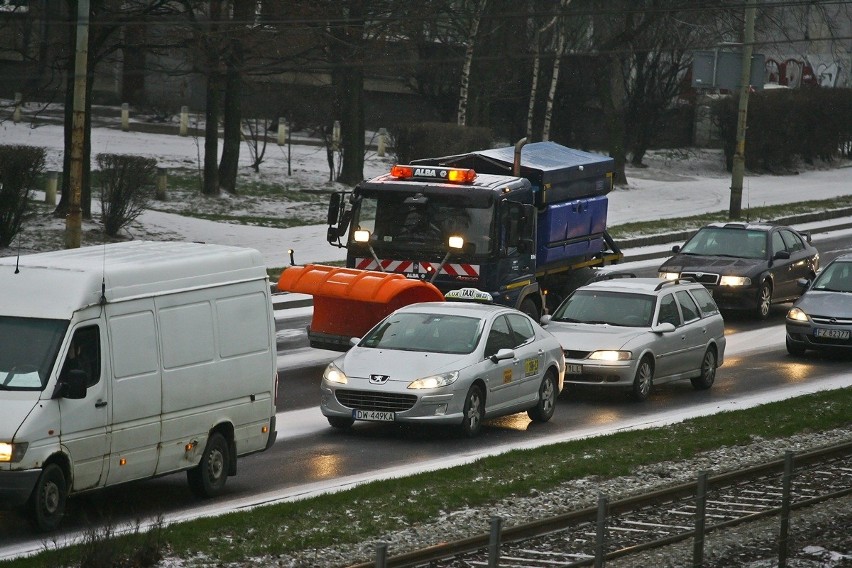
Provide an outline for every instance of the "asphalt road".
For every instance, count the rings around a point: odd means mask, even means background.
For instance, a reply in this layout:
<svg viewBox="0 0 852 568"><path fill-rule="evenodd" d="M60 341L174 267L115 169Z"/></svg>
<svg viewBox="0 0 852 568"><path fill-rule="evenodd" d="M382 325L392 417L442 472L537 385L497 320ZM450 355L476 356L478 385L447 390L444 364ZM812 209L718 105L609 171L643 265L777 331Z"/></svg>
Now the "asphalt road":
<svg viewBox="0 0 852 568"><path fill-rule="evenodd" d="M162 516L174 520L241 508L255 503L297 498L390 474L395 475L470 461L480 455L499 453L511 447L521 447L590 434L659 423L667 416L685 417L694 412L708 413L738 407L743 400L771 396L786 388L820 388L820 384L836 384L839 377L849 385L850 358L809 354L802 358L788 357L784 345L783 323L787 305L777 306L767 321L761 323L739 315L727 315L728 355L711 390L694 391L688 381L658 387L646 403L636 403L619 394L585 391L571 397L560 397L554 418L546 424L531 423L525 413L488 421L478 439L463 439L450 429L359 423L350 431L338 431L328 426L317 407L320 376L325 363L335 355L331 351L312 354L303 331L309 317L305 311L279 315L279 362L281 376L278 425L279 439L272 449L240 460L238 475L228 479L225 495L212 501L198 501L190 492L183 473L82 495L69 501L68 514L62 531L46 540L34 534L13 512L0 512L0 559L24 551L38 550L54 538L61 543L93 524L133 522ZM817 241L824 264L840 251L852 247L852 235ZM653 263L640 270L655 273Z"/></svg>

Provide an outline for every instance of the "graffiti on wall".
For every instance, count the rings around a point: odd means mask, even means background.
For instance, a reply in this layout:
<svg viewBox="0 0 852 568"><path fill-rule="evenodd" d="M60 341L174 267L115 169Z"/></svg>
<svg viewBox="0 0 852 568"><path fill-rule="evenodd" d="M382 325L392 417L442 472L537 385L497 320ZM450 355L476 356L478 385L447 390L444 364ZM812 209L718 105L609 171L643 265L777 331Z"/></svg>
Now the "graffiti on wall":
<svg viewBox="0 0 852 568"><path fill-rule="evenodd" d="M805 86L812 86L833 87L837 86L840 69L836 62L825 63L821 62L814 67L810 62L790 58L781 62L769 58L765 59L765 83L772 83L793 88Z"/></svg>

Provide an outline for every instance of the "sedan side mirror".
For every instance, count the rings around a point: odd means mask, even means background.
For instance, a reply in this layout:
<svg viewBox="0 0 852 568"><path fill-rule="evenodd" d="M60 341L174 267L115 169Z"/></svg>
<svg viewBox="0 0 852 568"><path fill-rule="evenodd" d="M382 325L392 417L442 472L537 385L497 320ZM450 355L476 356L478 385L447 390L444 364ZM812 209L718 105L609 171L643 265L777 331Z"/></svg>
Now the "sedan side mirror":
<svg viewBox="0 0 852 568"><path fill-rule="evenodd" d="M543 315L540 319L539 321L542 326L546 326L551 320L552 316L548 314L549 315Z"/></svg>
<svg viewBox="0 0 852 568"><path fill-rule="evenodd" d="M496 363L501 360L510 359L515 358L515 353L514 349L499 349L497 353L491 356L490 358L492 362Z"/></svg>
<svg viewBox="0 0 852 568"><path fill-rule="evenodd" d="M791 256L789 251L787 250L781 250L777 252L776 252L773 258L775 260L786 260L790 259Z"/></svg>
<svg viewBox="0 0 852 568"><path fill-rule="evenodd" d="M669 333L675 331L676 327L672 323L668 322L659 323L659 324L652 328L652 332L661 334L665 333Z"/></svg>

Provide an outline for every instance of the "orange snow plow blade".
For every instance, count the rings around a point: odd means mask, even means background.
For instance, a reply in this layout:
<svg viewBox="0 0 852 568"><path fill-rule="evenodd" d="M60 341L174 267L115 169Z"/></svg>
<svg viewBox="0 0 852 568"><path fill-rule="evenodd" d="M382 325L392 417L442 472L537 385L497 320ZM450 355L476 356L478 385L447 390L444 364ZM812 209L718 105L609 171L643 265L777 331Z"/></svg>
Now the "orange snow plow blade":
<svg viewBox="0 0 852 568"><path fill-rule="evenodd" d="M277 284L279 291L309 294L313 296L313 317L307 333L312 347L344 351L350 347L349 338L363 336L371 327L393 311L403 306L423 301L442 301L445 296L433 285L424 281L409 279L398 273L388 273L310 264L303 266L292 266L285 269L280 276Z"/></svg>

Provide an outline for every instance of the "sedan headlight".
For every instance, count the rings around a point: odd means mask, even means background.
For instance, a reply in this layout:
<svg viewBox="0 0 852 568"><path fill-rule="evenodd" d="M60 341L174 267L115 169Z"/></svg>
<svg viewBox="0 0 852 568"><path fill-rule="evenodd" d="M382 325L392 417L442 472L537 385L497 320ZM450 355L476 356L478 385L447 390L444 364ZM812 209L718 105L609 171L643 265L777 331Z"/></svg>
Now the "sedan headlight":
<svg viewBox="0 0 852 568"><path fill-rule="evenodd" d="M26 443L16 443L0 442L0 463L15 463L22 460L29 444Z"/></svg>
<svg viewBox="0 0 852 568"><path fill-rule="evenodd" d="M747 286L751 284L751 279L746 277L736 276L721 276L719 283L720 286Z"/></svg>
<svg viewBox="0 0 852 568"><path fill-rule="evenodd" d="M458 371L453 371L451 372L433 375L418 379L412 382L408 386L409 389L429 389L447 386L456 381L459 375Z"/></svg>
<svg viewBox="0 0 852 568"><path fill-rule="evenodd" d="M669 280L674 280L678 278L679 278L680 274L679 272L671 272L661 271L657 274L660 279Z"/></svg>
<svg viewBox="0 0 852 568"><path fill-rule="evenodd" d="M348 384L348 379L346 375L333 363L329 363L325 370L323 374L323 379L329 382L344 384Z"/></svg>
<svg viewBox="0 0 852 568"><path fill-rule="evenodd" d="M632 359L632 353L629 351L605 350L601 350L599 351L595 351L590 354L588 358L593 360L606 361L624 361Z"/></svg>
<svg viewBox="0 0 852 568"><path fill-rule="evenodd" d="M794 307L788 311L787 315L787 319L800 322L808 322L808 317L806 313L798 307Z"/></svg>

